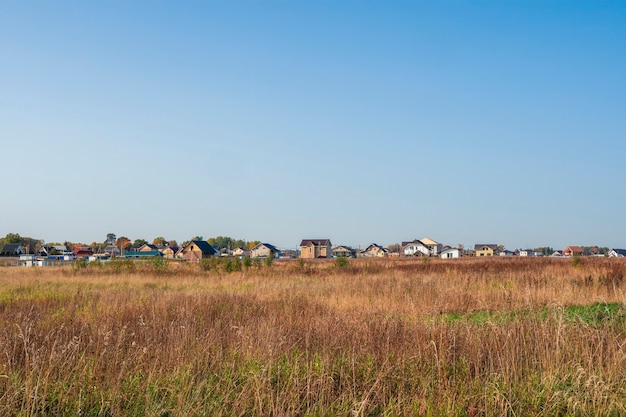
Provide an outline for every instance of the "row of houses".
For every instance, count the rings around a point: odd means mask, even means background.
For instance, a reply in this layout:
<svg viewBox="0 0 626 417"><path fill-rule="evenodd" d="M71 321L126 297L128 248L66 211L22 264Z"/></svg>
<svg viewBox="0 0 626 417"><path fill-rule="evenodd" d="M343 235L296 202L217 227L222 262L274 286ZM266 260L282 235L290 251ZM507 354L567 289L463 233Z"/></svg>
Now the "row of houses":
<svg viewBox="0 0 626 417"><path fill-rule="evenodd" d="M241 257L262 258L266 257L316 259L345 257L352 258L411 257L439 257L445 259L453 259L465 256L485 257L498 256L518 256L522 257L543 256L543 254L531 250L507 251L502 245L492 244L476 244L473 250L465 250L444 245L429 238L404 241L396 252L374 243L362 250L343 245L333 247L330 239L302 239L299 251L281 250L269 243L259 243L250 250L239 248L226 252L226 255ZM95 253L90 247L75 247L70 252L66 246L43 246L35 256L39 259L49 259L61 261L85 258L92 260L99 259L103 260L115 257L123 257L129 259L160 257L197 262L203 259L222 255L219 250L203 240L192 240L179 247L165 245L160 247L147 243L127 251L123 251L115 245L106 246L101 252ZM26 255L25 249L21 244L13 243L4 246L0 251L0 256L21 256ZM581 246L568 246L562 251L556 251L549 256L564 257L582 256L584 252ZM611 249L606 256L613 257L626 257L626 249Z"/></svg>
<svg viewBox="0 0 626 417"><path fill-rule="evenodd" d="M438 256L444 258L458 258L462 256L462 249L449 247L428 238L402 242L399 251L392 251L380 245L373 243L363 250L355 249L349 246L341 245L333 247L329 239L304 239L300 244L300 257L305 259L339 257L362 258L397 257L427 256L425 257Z"/></svg>

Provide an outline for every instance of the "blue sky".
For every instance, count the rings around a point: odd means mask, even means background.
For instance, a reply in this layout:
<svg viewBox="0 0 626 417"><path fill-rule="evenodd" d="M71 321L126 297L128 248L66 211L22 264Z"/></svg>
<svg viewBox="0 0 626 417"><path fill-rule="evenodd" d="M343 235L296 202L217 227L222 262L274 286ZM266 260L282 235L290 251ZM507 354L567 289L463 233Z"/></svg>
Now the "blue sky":
<svg viewBox="0 0 626 417"><path fill-rule="evenodd" d="M103 241L108 233L150 240L158 236L184 241L195 235L261 240L286 248L297 246L302 238L330 238L333 243L364 247L373 242L385 245L427 236L445 244L503 243L507 248L577 245L626 246L622 215L626 197L621 187L626 149L626 3L603 1L181 1L60 1L0 1L0 158L4 173L0 209L0 236L13 232L50 241Z"/></svg>

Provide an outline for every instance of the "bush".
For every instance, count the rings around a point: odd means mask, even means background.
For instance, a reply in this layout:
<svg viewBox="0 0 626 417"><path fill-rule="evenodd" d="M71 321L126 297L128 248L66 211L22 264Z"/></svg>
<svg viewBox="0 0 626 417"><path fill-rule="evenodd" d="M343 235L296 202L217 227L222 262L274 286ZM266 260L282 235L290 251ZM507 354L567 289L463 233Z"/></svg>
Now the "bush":
<svg viewBox="0 0 626 417"><path fill-rule="evenodd" d="M345 268L349 266L349 259L346 257L341 256L336 258L334 263L335 267L340 268Z"/></svg>
<svg viewBox="0 0 626 417"><path fill-rule="evenodd" d="M156 256L158 257L154 257L151 261L152 271L158 274L163 274L167 272L169 268L169 264L167 260L160 256Z"/></svg>
<svg viewBox="0 0 626 417"><path fill-rule="evenodd" d="M230 257L226 258L223 258L223 267L225 272L229 273L234 272L241 271L242 268L240 259L237 257Z"/></svg>
<svg viewBox="0 0 626 417"><path fill-rule="evenodd" d="M82 270L87 268L87 260L84 258L80 258L75 261L73 265L74 271Z"/></svg>

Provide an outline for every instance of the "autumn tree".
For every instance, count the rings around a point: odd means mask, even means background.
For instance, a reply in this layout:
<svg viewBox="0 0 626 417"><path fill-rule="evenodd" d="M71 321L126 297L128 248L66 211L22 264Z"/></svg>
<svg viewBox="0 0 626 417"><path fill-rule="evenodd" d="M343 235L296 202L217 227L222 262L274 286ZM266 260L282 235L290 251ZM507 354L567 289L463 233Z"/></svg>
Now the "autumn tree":
<svg viewBox="0 0 626 417"><path fill-rule="evenodd" d="M115 245L121 249L126 250L127 250L131 247L131 243L130 239L124 236L122 236L116 240Z"/></svg>
<svg viewBox="0 0 626 417"><path fill-rule="evenodd" d="M387 247L387 251L391 253L395 253L400 252L401 248L401 245L397 243L393 243L395 244L389 244Z"/></svg>

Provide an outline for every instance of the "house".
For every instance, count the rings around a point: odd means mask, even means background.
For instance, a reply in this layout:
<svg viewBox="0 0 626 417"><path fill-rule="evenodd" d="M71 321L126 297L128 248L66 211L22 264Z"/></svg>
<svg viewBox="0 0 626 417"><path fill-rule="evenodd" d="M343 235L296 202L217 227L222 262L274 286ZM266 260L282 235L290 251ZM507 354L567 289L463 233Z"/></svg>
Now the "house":
<svg viewBox="0 0 626 417"><path fill-rule="evenodd" d="M335 258L344 257L351 258L355 258L356 256L356 250L348 246L341 245L334 248L332 248L332 256Z"/></svg>
<svg viewBox="0 0 626 417"><path fill-rule="evenodd" d="M46 255L59 255L72 253L70 252L66 245L47 245L42 248L44 252L45 251Z"/></svg>
<svg viewBox="0 0 626 417"><path fill-rule="evenodd" d="M88 258L93 255L93 251L91 248L87 247L82 247L78 246L73 248L73 254L77 259L84 258Z"/></svg>
<svg viewBox="0 0 626 417"><path fill-rule="evenodd" d="M322 258L330 258L332 250L331 247L331 243L329 239L303 239L300 244L300 254L301 258L309 259Z"/></svg>
<svg viewBox="0 0 626 417"><path fill-rule="evenodd" d="M107 245L104 249L104 253L107 254L112 257L121 255L121 251L117 246L113 245Z"/></svg>
<svg viewBox="0 0 626 417"><path fill-rule="evenodd" d="M563 254L559 251L555 251L550 255L548 256L555 257L563 257Z"/></svg>
<svg viewBox="0 0 626 417"><path fill-rule="evenodd" d="M417 239L409 242L402 242L401 246L402 248L400 253L404 256L431 256L431 249L423 242Z"/></svg>
<svg viewBox="0 0 626 417"><path fill-rule="evenodd" d="M422 244L424 244L429 250L431 255L433 256L437 256L442 250L442 244L436 242L431 239L426 237L420 240Z"/></svg>
<svg viewBox="0 0 626 417"><path fill-rule="evenodd" d="M497 254L498 252L498 245L496 244L476 244L474 249L475 251L475 257L493 256Z"/></svg>
<svg viewBox="0 0 626 417"><path fill-rule="evenodd" d="M246 256L250 256L251 252L240 247L238 247L232 251L232 256L242 258Z"/></svg>
<svg viewBox="0 0 626 417"><path fill-rule="evenodd" d="M276 247L270 244L266 243L260 243L251 249L250 254L250 258L266 258L271 256L272 253L275 258L280 257L281 253Z"/></svg>
<svg viewBox="0 0 626 417"><path fill-rule="evenodd" d="M137 249L138 251L147 252L159 251L159 248L155 245L147 243L142 245Z"/></svg>
<svg viewBox="0 0 626 417"><path fill-rule="evenodd" d="M462 250L458 248L449 248L442 251L441 252L439 256L443 259L456 259L461 257L462 255Z"/></svg>
<svg viewBox="0 0 626 417"><path fill-rule="evenodd" d="M498 256L505 257L511 257L516 255L517 254L513 251L507 250L502 250L498 252Z"/></svg>
<svg viewBox="0 0 626 417"><path fill-rule="evenodd" d="M567 246L563 251L563 256L569 257L576 256L582 256L584 253L583 249L579 246Z"/></svg>
<svg viewBox="0 0 626 417"><path fill-rule="evenodd" d="M281 250L281 259L297 259L299 255L299 251L298 250L288 249L285 249Z"/></svg>
<svg viewBox="0 0 626 417"><path fill-rule="evenodd" d="M176 246L166 246L162 248L161 247L160 251L163 257L168 258L175 258L177 251L178 253L179 248Z"/></svg>
<svg viewBox="0 0 626 417"><path fill-rule="evenodd" d="M387 250L381 246L377 244L373 243L373 244L369 245L365 250L361 251L360 256L363 257L383 257L387 256Z"/></svg>
<svg viewBox="0 0 626 417"><path fill-rule="evenodd" d="M611 249L608 253L607 257L626 257L626 249Z"/></svg>
<svg viewBox="0 0 626 417"><path fill-rule="evenodd" d="M177 252L176 256L185 260L193 262L198 262L202 259L206 259L215 256L219 256L219 252L208 243L208 242L200 240L192 240L185 245Z"/></svg>
<svg viewBox="0 0 626 417"><path fill-rule="evenodd" d="M531 257L535 256L535 254L534 250L530 249L523 249L525 250L520 250L519 255L521 257Z"/></svg>
<svg viewBox="0 0 626 417"><path fill-rule="evenodd" d="M0 256L19 256L25 254L25 253L24 249L22 245L18 243L9 243L4 245L4 246L0 252Z"/></svg>

